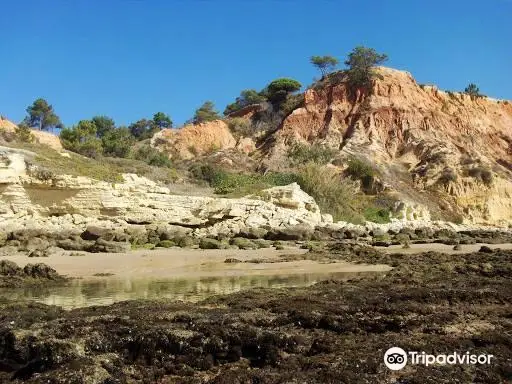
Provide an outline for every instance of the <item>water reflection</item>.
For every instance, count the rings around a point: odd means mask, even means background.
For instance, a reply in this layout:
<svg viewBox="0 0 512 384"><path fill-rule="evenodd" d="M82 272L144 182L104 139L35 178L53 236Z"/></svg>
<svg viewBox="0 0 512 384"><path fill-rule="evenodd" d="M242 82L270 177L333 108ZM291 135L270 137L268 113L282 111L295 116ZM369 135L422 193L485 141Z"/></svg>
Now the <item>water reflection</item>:
<svg viewBox="0 0 512 384"><path fill-rule="evenodd" d="M23 289L1 290L0 295L10 300L23 300L34 301L50 305L57 305L67 309L96 305L107 305L126 300L141 299L154 299L167 298L195 302L213 295L233 293L245 289L258 287L273 288L300 286L306 286L325 279L347 279L359 275L372 272L357 273L301 274L269 276L240 276L218 277L206 277L195 279L121 279L112 277L89 280L74 280L68 286L50 288L30 287Z"/></svg>

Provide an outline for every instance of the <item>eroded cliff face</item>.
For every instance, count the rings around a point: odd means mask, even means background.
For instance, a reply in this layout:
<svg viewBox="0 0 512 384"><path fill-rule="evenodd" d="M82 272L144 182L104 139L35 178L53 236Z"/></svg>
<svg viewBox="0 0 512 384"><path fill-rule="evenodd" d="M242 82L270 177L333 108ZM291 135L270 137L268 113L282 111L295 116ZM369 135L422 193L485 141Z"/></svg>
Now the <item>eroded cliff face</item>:
<svg viewBox="0 0 512 384"><path fill-rule="evenodd" d="M378 168L384 181L388 187L401 193L404 200L414 201L429 200L429 204L439 203L461 213L466 222L483 224L506 225L512 221L512 103L483 97L474 99L465 94L442 92L434 86L419 86L409 73L380 66L377 70L382 79L375 80L371 92L359 92L352 93L343 79L334 84L326 84L306 90L304 107L295 110L285 120L281 128L274 135L269 157L276 163L286 154L287 147L295 142L318 143L340 150L343 156L355 155L366 158Z"/></svg>
<svg viewBox="0 0 512 384"><path fill-rule="evenodd" d="M237 142L231 133L226 123L220 120L193 125L187 125L178 130L176 129L165 129L155 134L151 141L151 145L166 153L171 157L176 157L180 159L191 159L198 155L206 154L214 151L234 148Z"/></svg>
<svg viewBox="0 0 512 384"><path fill-rule="evenodd" d="M124 182L113 184L79 176L58 175L47 178L26 164L23 151L5 148L0 157L0 233L6 234L17 231L35 229L53 233L81 234L88 225L125 229L131 226L155 225L180 227L193 232L196 237L232 235L249 228L275 229L301 225L313 228L319 224L332 222L332 218L322 215L314 199L301 190L297 184L281 187L276 187L263 191L257 196L235 199L217 198L171 194L168 188L160 186L146 178L131 174L123 174Z"/></svg>
<svg viewBox="0 0 512 384"><path fill-rule="evenodd" d="M62 151L63 149L62 145L58 136L48 132L35 130L31 130L31 132L34 137L36 143L43 144L48 146L58 151ZM4 131L8 134L14 134L16 127L17 129L17 125L8 120L0 117L0 131Z"/></svg>

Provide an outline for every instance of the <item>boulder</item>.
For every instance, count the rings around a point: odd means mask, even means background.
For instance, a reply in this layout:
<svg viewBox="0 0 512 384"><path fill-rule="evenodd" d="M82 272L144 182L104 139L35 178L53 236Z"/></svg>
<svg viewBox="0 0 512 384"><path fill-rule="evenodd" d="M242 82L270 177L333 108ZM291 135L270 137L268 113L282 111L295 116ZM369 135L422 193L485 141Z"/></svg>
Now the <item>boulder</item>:
<svg viewBox="0 0 512 384"><path fill-rule="evenodd" d="M120 242L108 241L103 239L99 239L87 249L90 252L96 252L119 253L123 253L128 252L131 248L130 243L124 242Z"/></svg>
<svg viewBox="0 0 512 384"><path fill-rule="evenodd" d="M22 276L23 274L23 270L15 263L9 260L0 260L0 275L5 276Z"/></svg>
<svg viewBox="0 0 512 384"><path fill-rule="evenodd" d="M84 232L80 235L81 238L85 240L93 240L93 241L97 240L101 238L108 241L112 241L115 237L115 233L114 232L111 228L107 228L95 226L88 226Z"/></svg>
<svg viewBox="0 0 512 384"><path fill-rule="evenodd" d="M50 247L50 243L48 240L36 237L23 241L21 244L21 249L30 252L32 252L36 250L45 250Z"/></svg>
<svg viewBox="0 0 512 384"><path fill-rule="evenodd" d="M314 228L308 225L302 224L280 228L273 229L268 232L265 239L272 240L282 240L286 241L291 240L295 241L302 240L310 240L314 232Z"/></svg>
<svg viewBox="0 0 512 384"><path fill-rule="evenodd" d="M199 244L199 248L204 249L220 249L224 248L223 244L218 240L210 238L202 238Z"/></svg>
<svg viewBox="0 0 512 384"><path fill-rule="evenodd" d="M62 278L61 277L56 270L47 265L42 263L36 264L27 264L23 269L24 274L33 278L41 278L54 280Z"/></svg>

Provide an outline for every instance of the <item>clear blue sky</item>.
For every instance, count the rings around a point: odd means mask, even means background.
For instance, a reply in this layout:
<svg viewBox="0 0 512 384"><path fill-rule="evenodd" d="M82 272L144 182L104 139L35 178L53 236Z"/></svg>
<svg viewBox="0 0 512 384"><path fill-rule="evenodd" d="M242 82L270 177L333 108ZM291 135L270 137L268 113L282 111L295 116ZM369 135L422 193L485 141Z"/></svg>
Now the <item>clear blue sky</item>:
<svg viewBox="0 0 512 384"><path fill-rule="evenodd" d="M442 89L461 90L470 82L477 83L483 93L494 97L512 99L512 0L488 0L304 1L279 0L265 1L201 1L57 0L0 0L0 113L17 122L25 116L25 108L36 98L44 97L52 104L66 126L101 113L110 116L119 124L126 124L160 111L168 112L176 124L183 123L203 101L212 99L220 112L245 88L260 89L276 77L294 77L307 86L317 74L308 62L311 55L332 54L342 60L355 45L367 45L389 55L389 66L410 71L419 83L437 83Z"/></svg>

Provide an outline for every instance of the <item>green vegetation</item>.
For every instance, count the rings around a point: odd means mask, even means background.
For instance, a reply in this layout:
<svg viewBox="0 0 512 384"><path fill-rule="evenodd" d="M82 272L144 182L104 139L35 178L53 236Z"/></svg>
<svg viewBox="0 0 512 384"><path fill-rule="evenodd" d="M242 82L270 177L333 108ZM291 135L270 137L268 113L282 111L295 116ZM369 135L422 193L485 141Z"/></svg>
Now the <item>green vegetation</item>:
<svg viewBox="0 0 512 384"><path fill-rule="evenodd" d="M113 131L116 127L115 123L113 119L107 116L96 116L91 119L94 124L96 127L96 134L98 137L102 137L106 135L108 132Z"/></svg>
<svg viewBox="0 0 512 384"><path fill-rule="evenodd" d="M267 96L268 100L273 104L277 106L281 104L287 99L288 95L293 93L299 91L302 86L300 82L290 78L280 78L271 82L266 88L264 92Z"/></svg>
<svg viewBox="0 0 512 384"><path fill-rule="evenodd" d="M310 58L310 62L321 72L323 78L337 66L339 62L338 59L332 56L313 56Z"/></svg>
<svg viewBox="0 0 512 384"><path fill-rule="evenodd" d="M480 92L480 91L476 84L472 83L471 83L465 88L464 93L465 93L470 96L471 100L472 98L473 100L483 96Z"/></svg>
<svg viewBox="0 0 512 384"><path fill-rule="evenodd" d="M221 118L217 111L215 109L214 103L211 101L206 101L203 105L196 110L193 118L192 119L192 124L197 124L205 122L217 120Z"/></svg>
<svg viewBox="0 0 512 384"><path fill-rule="evenodd" d="M36 153L37 156L33 159L33 163L44 170L49 175L65 174L75 176L85 176L104 181L113 182L120 182L123 180L121 175L122 169L105 162L98 162L96 160L70 153L70 157L64 157L58 152L48 147L34 144L25 143L21 147Z"/></svg>
<svg viewBox="0 0 512 384"><path fill-rule="evenodd" d="M33 104L27 107L26 111L28 115L25 119L24 122L27 126L37 128L40 130L48 130L52 128L62 128L62 124L59 117L55 113L53 108L45 99L39 98L33 102Z"/></svg>
<svg viewBox="0 0 512 384"><path fill-rule="evenodd" d="M360 88L369 88L372 81L377 75L373 69L374 67L383 63L387 60L387 55L378 53L372 48L358 46L349 54L345 63L348 67L347 73L349 82L355 87Z"/></svg>
<svg viewBox="0 0 512 384"><path fill-rule="evenodd" d="M220 194L234 196L243 196L256 193L264 189L274 186L278 186L287 185L298 180L297 175L289 173L269 173L265 174L253 173L238 173L228 172L210 165L200 165L192 168L191 173L198 179L206 181L213 188L216 194Z"/></svg>
<svg viewBox="0 0 512 384"><path fill-rule="evenodd" d="M153 115L153 124L159 128L159 129L172 128L173 123L172 122L171 118L166 114L162 112L158 112Z"/></svg>
<svg viewBox="0 0 512 384"><path fill-rule="evenodd" d="M132 147L135 142L135 138L131 134L130 130L124 126L119 128L113 129L106 132L101 138L103 149L103 153L105 156L116 157L120 157L124 158L128 156Z"/></svg>
<svg viewBox="0 0 512 384"><path fill-rule="evenodd" d="M73 127L61 130L60 139L63 147L73 152L95 159L116 158L126 159L130 158L146 162L150 166L171 168L172 164L168 156L151 147L149 144L135 145L137 141L149 138L162 127L172 125L169 117L161 112L155 114L153 120L142 119L133 124L129 128L123 127L116 127L115 123L111 118L104 116L97 116L89 120L83 120ZM169 170L158 172L158 179L169 180ZM125 161L132 168L137 162ZM141 167L137 165L136 167L139 171ZM150 174L156 174L152 170Z"/></svg>
<svg viewBox="0 0 512 384"><path fill-rule="evenodd" d="M382 224L391 222L390 221L390 210L386 208L380 208L373 206L369 206L364 209L364 210L363 214L366 220L369 221Z"/></svg>
<svg viewBox="0 0 512 384"><path fill-rule="evenodd" d="M128 127L132 135L138 140L144 140L152 137L155 133L159 131L159 127L154 124L153 120L141 119L134 123L133 123Z"/></svg>
<svg viewBox="0 0 512 384"><path fill-rule="evenodd" d="M64 128L60 134L60 139L64 148L91 158L97 158L103 153L102 142L97 136L97 130L96 126L92 120L81 120L77 125L71 128Z"/></svg>
<svg viewBox="0 0 512 384"><path fill-rule="evenodd" d="M361 223L365 221L361 214L362 206L362 201L357 194L357 186L348 179L342 179L338 171L334 169L312 163L309 163L300 169L298 182L303 190L314 198L320 207L322 212L330 213L336 221L342 220L355 223Z"/></svg>
<svg viewBox="0 0 512 384"><path fill-rule="evenodd" d="M239 118L235 117L236 118L229 118L227 121L228 126L234 137L237 138L250 136L254 131L253 126L249 120L243 118Z"/></svg>
<svg viewBox="0 0 512 384"><path fill-rule="evenodd" d="M150 165L158 167L165 167L172 168L172 162L166 154L161 152L147 144L141 146L133 152L133 158L137 160L141 160L145 162Z"/></svg>
<svg viewBox="0 0 512 384"><path fill-rule="evenodd" d="M161 182L165 184L173 182L177 179L178 175L175 169L164 167L157 167L149 165L143 161L132 159L102 157L100 161L82 156L73 153L69 153L69 157L63 156L58 152L49 147L32 143L19 143L11 142L8 146L29 150L37 155L29 162L38 167L35 176L50 180L55 175L65 174L75 176L84 176L103 181L111 182L115 183L123 181L122 173L133 173L150 179L157 182Z"/></svg>
<svg viewBox="0 0 512 384"><path fill-rule="evenodd" d="M348 167L345 172L348 176L356 180L361 181L362 188L368 188L372 185L375 175L375 171L371 165L365 161L354 157L348 161Z"/></svg>
<svg viewBox="0 0 512 384"><path fill-rule="evenodd" d="M320 144L315 144L311 145L299 143L297 143L289 149L287 154L289 159L291 160L293 164L304 164L309 162L313 162L321 165L329 163L337 152L333 149Z"/></svg>
<svg viewBox="0 0 512 384"><path fill-rule="evenodd" d="M18 125L15 129L15 139L21 142L28 143L30 143L34 141L34 136L31 132L30 128L24 123L22 121L22 123Z"/></svg>
<svg viewBox="0 0 512 384"><path fill-rule="evenodd" d="M228 105L222 114L228 115L245 107L249 105L255 104L259 104L266 101L265 96L253 89L248 89L241 92L239 97L237 97L235 102Z"/></svg>

